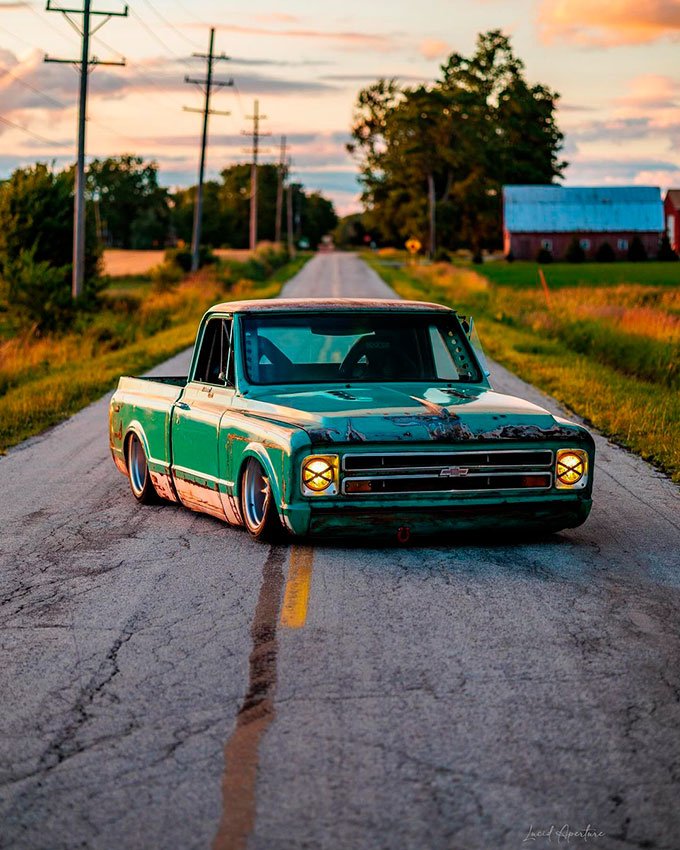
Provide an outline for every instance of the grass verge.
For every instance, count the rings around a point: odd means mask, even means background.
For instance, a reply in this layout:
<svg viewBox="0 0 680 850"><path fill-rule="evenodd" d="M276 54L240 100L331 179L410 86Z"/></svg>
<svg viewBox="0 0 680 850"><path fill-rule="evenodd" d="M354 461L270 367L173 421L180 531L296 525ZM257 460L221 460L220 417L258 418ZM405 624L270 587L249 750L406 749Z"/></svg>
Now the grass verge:
<svg viewBox="0 0 680 850"><path fill-rule="evenodd" d="M275 297L288 279L298 272L309 258L307 253L275 270L230 261L201 271L175 287L162 291L153 290L146 279L137 277L124 281L115 280L107 294L104 307L99 315L72 333L35 339L24 335L7 340L0 345L0 453L70 416L112 389L121 374L140 374L190 346L194 341L199 319L208 307L221 300Z"/></svg>
<svg viewBox="0 0 680 850"><path fill-rule="evenodd" d="M631 264L634 269L645 269L645 284L633 278L628 282L582 278L556 289L549 309L540 290L533 281L523 289L517 280L499 285L507 266L500 266L492 272L441 264L419 267L386 265L371 255L366 258L385 281L403 297L444 303L473 316L488 354L527 381L548 393L617 443L629 448L680 482L680 443L677 439L680 411L678 359L680 289L666 279L659 282L660 270Z"/></svg>

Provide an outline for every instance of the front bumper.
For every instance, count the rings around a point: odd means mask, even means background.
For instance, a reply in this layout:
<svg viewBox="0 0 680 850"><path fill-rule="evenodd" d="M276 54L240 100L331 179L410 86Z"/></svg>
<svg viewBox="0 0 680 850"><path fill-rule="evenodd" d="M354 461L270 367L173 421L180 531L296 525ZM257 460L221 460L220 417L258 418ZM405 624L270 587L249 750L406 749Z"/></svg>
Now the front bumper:
<svg viewBox="0 0 680 850"><path fill-rule="evenodd" d="M579 494L569 493L564 495L529 498L525 496L515 499L467 499L456 503L431 500L415 502L411 500L387 503L374 500L349 504L345 501L322 505L318 504L293 506L284 511L286 525L297 536L350 537L365 536L389 538L396 536L400 529L408 528L411 536L425 536L448 533L473 533L490 529L502 530L506 532L533 531L552 531L580 526L586 520L591 510L592 499Z"/></svg>

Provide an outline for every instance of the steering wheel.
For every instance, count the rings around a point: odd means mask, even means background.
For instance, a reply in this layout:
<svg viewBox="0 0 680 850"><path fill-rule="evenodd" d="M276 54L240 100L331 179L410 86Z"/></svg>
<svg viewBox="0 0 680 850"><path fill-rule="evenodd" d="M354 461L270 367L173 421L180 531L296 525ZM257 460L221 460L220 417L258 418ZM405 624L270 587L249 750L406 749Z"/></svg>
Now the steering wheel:
<svg viewBox="0 0 680 850"><path fill-rule="evenodd" d="M266 356L274 368L278 370L291 369L294 363L267 337L261 335L258 339L259 347L259 357Z"/></svg>
<svg viewBox="0 0 680 850"><path fill-rule="evenodd" d="M385 377L390 377L399 372L417 372L416 363L404 352L400 350L395 359L395 352L387 342L384 349L380 347L381 340L370 336L361 338L354 344L345 357L339 368L339 375L346 379L353 378L363 378L369 370L375 373L383 372ZM366 357L369 363L363 364L359 363L362 357ZM369 349L369 345L374 347Z"/></svg>

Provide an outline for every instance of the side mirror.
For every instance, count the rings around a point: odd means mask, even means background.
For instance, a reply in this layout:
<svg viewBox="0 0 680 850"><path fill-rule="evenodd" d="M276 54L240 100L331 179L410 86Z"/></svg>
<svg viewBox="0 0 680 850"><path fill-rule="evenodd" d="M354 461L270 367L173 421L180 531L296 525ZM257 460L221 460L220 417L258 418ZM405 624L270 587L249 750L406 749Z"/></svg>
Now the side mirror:
<svg viewBox="0 0 680 850"><path fill-rule="evenodd" d="M470 340L474 331L474 320L471 316L469 317L460 317L461 324L466 335Z"/></svg>

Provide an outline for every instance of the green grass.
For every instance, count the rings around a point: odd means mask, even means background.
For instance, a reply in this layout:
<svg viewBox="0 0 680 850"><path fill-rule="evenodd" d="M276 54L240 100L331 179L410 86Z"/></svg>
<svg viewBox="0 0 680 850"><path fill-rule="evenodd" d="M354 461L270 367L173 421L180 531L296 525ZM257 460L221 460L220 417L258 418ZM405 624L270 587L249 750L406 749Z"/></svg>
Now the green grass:
<svg viewBox="0 0 680 850"><path fill-rule="evenodd" d="M662 267L654 272L660 275L676 264L621 264L624 271L644 269L644 273L624 284L619 280L583 277L589 267L601 272L603 266L581 266L579 282L564 283L562 291L555 289L550 310L538 286L519 287L519 277L501 285L489 271L492 264L472 269L443 265L395 268L383 265L378 258L367 256L370 265L403 297L444 303L474 317L485 349L495 360L552 396L614 441L632 450L680 482L680 442L676 437L680 423L680 399L678 377L680 327L676 313L680 296L680 288L667 279L653 279L651 266ZM499 266L493 270L499 277L519 264Z"/></svg>
<svg viewBox="0 0 680 850"><path fill-rule="evenodd" d="M520 288L535 287L539 285L538 268L542 268L550 289L577 286L609 286L634 283L645 286L680 286L680 263L665 263L652 261L639 263L588 263L578 264L556 263L540 265L534 262L517 261L512 263L504 261L487 262L477 270L496 285Z"/></svg>
<svg viewBox="0 0 680 850"><path fill-rule="evenodd" d="M272 297L278 294L284 283L301 269L311 255L304 254L255 282L238 273L242 270L231 262L228 269L220 265L203 271L178 286L162 292L155 291L142 280L129 280L128 285L109 287L101 313L68 334L38 339L23 336L0 344L0 453L51 426L57 424L114 388L120 374L140 374L193 344L201 314L215 302L244 298Z"/></svg>

